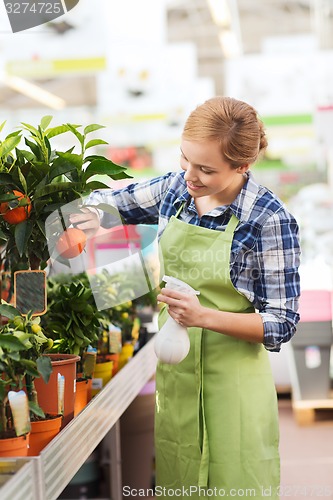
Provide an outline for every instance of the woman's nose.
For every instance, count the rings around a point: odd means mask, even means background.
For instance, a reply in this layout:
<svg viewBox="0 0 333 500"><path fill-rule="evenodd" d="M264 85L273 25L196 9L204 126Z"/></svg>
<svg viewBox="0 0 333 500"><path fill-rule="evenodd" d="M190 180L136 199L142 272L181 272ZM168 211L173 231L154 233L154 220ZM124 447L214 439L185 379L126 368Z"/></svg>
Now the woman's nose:
<svg viewBox="0 0 333 500"><path fill-rule="evenodd" d="M188 165L185 172L184 178L187 182L188 179L190 181L195 179L196 177L193 167L190 165Z"/></svg>

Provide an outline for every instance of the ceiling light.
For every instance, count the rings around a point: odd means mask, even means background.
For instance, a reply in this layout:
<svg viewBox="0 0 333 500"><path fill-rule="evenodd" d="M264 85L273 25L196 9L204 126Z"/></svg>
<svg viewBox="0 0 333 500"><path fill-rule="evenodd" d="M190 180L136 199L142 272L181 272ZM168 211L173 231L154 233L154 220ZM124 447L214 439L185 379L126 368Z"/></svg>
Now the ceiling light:
<svg viewBox="0 0 333 500"><path fill-rule="evenodd" d="M223 52L224 56L227 58L239 57L242 53L240 43L235 31L231 30L224 30L219 33L219 38L220 42Z"/></svg>
<svg viewBox="0 0 333 500"><path fill-rule="evenodd" d="M53 109L58 110L63 109L66 105L66 101L63 99L45 90L39 86L19 77L2 74L1 77L1 81L6 85L12 89L32 99Z"/></svg>
<svg viewBox="0 0 333 500"><path fill-rule="evenodd" d="M229 5L227 0L207 0L208 4L214 23L219 26L223 27L231 25L231 14Z"/></svg>

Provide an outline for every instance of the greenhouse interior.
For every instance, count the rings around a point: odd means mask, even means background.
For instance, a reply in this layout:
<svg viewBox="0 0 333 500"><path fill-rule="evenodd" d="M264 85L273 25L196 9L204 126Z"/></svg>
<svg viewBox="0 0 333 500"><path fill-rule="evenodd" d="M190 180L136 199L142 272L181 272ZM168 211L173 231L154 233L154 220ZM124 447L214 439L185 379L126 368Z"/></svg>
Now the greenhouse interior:
<svg viewBox="0 0 333 500"><path fill-rule="evenodd" d="M3 1L0 11L0 500L23 500L160 498L333 498L333 48L333 0L97 0Z"/></svg>

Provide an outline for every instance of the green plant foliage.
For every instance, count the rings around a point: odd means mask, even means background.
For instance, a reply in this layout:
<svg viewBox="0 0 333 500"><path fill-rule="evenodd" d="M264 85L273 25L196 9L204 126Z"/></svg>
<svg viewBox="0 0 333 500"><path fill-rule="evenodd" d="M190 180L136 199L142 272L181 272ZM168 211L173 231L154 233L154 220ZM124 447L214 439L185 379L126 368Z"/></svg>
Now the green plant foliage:
<svg viewBox="0 0 333 500"><path fill-rule="evenodd" d="M47 290L48 304L46 314L43 316L42 321L46 335L54 341L52 351L79 355L82 357L84 352L89 345L96 345L99 336L103 314L97 310L89 282L84 273L74 277L70 275L59 275L53 278L49 278L47 282Z"/></svg>
<svg viewBox="0 0 333 500"><path fill-rule="evenodd" d="M127 272L122 272L111 276L106 270L93 277L93 292L87 273L81 273L76 275L68 274L59 274L53 277L49 277L47 281L47 313L41 317L44 334L53 340L52 351L80 355L82 361L88 345L97 348L103 336L103 331L108 330L109 324L113 323L121 328L124 340L129 340L138 307L148 305L155 307L157 291L152 291L139 299L128 300L128 296L133 296L136 292L133 282L133 268ZM104 300L102 307L98 311L94 298L94 293L98 293L100 298ZM136 282L137 286L141 284Z"/></svg>
<svg viewBox="0 0 333 500"><path fill-rule="evenodd" d="M0 327L0 369L2 376L0 379L0 431L5 432L11 427L12 421L8 407L8 392L11 390L17 391L22 389L24 385L26 386L29 402L30 411L40 416L45 416L38 404L37 397L34 387L34 379L41 376L46 383L48 381L52 370L50 359L47 357L43 357L43 353L47 351L50 345L50 341L44 334L40 324L40 316L33 316L29 313L23 316L18 309L2 301L0 308L0 316L7 318L7 322Z"/></svg>
<svg viewBox="0 0 333 500"><path fill-rule="evenodd" d="M0 144L0 204L9 200L17 205L28 203L24 201L18 202L12 191L16 190L28 196L31 202L31 210L27 219L15 225L7 222L0 215L0 244L6 245L1 258L4 270L43 269L49 257L49 253L45 233L45 222L50 213L64 205L89 194L93 189L109 187L94 177L100 175L116 180L131 177L125 172L126 168L118 165L103 156L86 154L91 148L107 142L100 139L90 139L90 134L105 127L97 124L88 125L82 130L80 125L66 123L59 126L49 127L53 116L44 116L37 127L23 122L20 129L9 134ZM53 150L51 143L53 138L65 133L73 135L73 146L66 151ZM0 132L4 126L4 122L0 127ZM24 141L24 148L19 147Z"/></svg>

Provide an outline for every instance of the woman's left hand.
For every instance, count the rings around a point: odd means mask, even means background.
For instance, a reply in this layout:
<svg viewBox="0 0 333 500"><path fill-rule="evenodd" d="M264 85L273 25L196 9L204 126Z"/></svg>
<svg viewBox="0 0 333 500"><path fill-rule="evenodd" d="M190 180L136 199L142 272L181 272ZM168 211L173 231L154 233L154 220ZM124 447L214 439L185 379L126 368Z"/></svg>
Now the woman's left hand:
<svg viewBox="0 0 333 500"><path fill-rule="evenodd" d="M163 287L157 297L157 300L168 305L168 312L171 317L183 326L188 327L194 326L197 327L204 327L203 323L205 316L205 308L201 305L197 296L183 293Z"/></svg>

